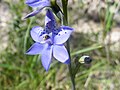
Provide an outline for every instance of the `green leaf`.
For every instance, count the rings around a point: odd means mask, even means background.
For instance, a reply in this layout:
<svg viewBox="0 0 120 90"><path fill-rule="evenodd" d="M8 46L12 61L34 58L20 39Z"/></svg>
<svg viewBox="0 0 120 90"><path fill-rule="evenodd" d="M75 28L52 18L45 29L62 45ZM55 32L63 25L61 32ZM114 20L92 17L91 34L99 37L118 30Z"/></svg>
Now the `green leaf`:
<svg viewBox="0 0 120 90"><path fill-rule="evenodd" d="M91 46L81 50L79 50L75 52L71 53L72 56L83 53L88 52L94 50L99 49L103 47L102 45L93 45Z"/></svg>

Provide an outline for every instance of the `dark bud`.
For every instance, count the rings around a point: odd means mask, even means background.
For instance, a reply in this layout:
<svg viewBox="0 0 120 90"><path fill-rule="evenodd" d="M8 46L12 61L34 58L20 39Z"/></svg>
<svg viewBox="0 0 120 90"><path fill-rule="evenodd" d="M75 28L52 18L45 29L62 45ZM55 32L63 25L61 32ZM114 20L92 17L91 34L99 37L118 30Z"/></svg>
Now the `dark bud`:
<svg viewBox="0 0 120 90"><path fill-rule="evenodd" d="M92 61L91 57L89 56L82 56L79 60L80 63L90 64Z"/></svg>
<svg viewBox="0 0 120 90"><path fill-rule="evenodd" d="M85 57L84 61L86 64L90 64L92 61L91 57Z"/></svg>

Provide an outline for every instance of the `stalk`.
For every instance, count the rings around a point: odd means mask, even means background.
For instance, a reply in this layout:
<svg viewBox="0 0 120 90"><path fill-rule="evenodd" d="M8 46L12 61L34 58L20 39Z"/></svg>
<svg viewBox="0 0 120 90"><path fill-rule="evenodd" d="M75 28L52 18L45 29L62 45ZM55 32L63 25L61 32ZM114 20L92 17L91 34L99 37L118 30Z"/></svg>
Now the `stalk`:
<svg viewBox="0 0 120 90"><path fill-rule="evenodd" d="M71 64L71 60L70 49L69 38L66 44L67 44L67 49L69 54L70 60L70 65L69 63L68 68L71 80L72 88L72 90L76 90L75 87L75 75L74 77ZM62 0L63 14L64 12L63 20L63 24L67 26L68 26L68 17L67 10L68 0Z"/></svg>

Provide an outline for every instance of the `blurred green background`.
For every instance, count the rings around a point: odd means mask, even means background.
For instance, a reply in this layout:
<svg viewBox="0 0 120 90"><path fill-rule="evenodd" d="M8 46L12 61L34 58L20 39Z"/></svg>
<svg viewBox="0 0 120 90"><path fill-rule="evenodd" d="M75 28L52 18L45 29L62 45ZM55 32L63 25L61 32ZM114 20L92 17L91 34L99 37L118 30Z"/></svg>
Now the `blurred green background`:
<svg viewBox="0 0 120 90"><path fill-rule="evenodd" d="M68 10L69 26L73 27L75 30L70 39L70 43L73 67L75 70L78 69L77 72L75 82L76 80L76 86L77 90L120 90L120 4L119 0L69 0ZM34 26L40 26L44 27L44 17L46 12L45 9L35 17L30 18L26 20L21 19L33 10L25 4L25 0L0 0L0 90L71 90L71 83L68 70L66 65L54 60L51 65L50 69L47 73L41 65L40 56L29 56L24 54L27 49L34 43L29 34L29 30ZM80 68L74 68L78 65L78 61L82 55L89 55L93 59L92 63L88 65L84 64L80 64ZM60 23L60 22L57 18L57 22ZM60 2L57 3L61 6Z"/></svg>

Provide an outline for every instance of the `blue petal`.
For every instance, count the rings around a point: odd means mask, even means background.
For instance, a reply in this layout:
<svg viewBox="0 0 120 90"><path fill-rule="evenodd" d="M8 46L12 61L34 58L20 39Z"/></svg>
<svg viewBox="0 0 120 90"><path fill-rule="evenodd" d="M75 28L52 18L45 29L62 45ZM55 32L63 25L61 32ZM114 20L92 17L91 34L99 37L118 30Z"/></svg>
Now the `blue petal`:
<svg viewBox="0 0 120 90"><path fill-rule="evenodd" d="M39 26L35 26L35 28L34 26L30 32L31 36L34 41L39 42L43 41L44 34L45 36L47 34L45 30L41 27Z"/></svg>
<svg viewBox="0 0 120 90"><path fill-rule="evenodd" d="M68 62L66 61L70 58L69 57L68 53L65 47L63 46L65 45L54 45L53 48L53 56L59 61L63 63Z"/></svg>
<svg viewBox="0 0 120 90"><path fill-rule="evenodd" d="M58 30L54 30L53 35L54 39L54 43L57 44L62 44L66 42L70 36L73 30L73 28L66 26L61 26Z"/></svg>
<svg viewBox="0 0 120 90"><path fill-rule="evenodd" d="M44 47L44 44L36 43L35 43L27 50L26 54L33 55L39 54L43 51Z"/></svg>
<svg viewBox="0 0 120 90"><path fill-rule="evenodd" d="M45 17L45 27L48 33L52 32L52 31L56 26L56 21L54 16L51 10L48 10Z"/></svg>
<svg viewBox="0 0 120 90"><path fill-rule="evenodd" d="M69 59L65 62L63 63L65 64L70 64L70 59Z"/></svg>
<svg viewBox="0 0 120 90"><path fill-rule="evenodd" d="M26 0L26 2L25 3L30 6L33 7L41 7L50 6L50 1L48 0Z"/></svg>
<svg viewBox="0 0 120 90"><path fill-rule="evenodd" d="M49 46L49 44L45 50L44 48L44 51L42 53L41 59L43 67L44 67L46 71L48 71L50 66L52 55L52 46Z"/></svg>
<svg viewBox="0 0 120 90"><path fill-rule="evenodd" d="M42 9L42 8L35 10L27 15L22 19L24 19L34 16L39 13Z"/></svg>

